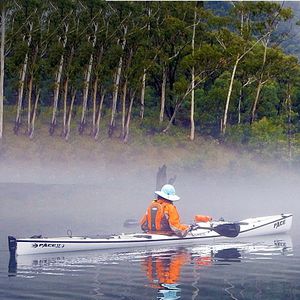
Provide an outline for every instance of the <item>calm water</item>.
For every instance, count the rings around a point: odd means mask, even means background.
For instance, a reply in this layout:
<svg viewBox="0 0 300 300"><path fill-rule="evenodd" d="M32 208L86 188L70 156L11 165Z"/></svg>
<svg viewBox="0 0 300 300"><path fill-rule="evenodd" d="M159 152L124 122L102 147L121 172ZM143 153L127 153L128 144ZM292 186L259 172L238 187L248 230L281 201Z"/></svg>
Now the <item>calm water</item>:
<svg viewBox="0 0 300 300"><path fill-rule="evenodd" d="M140 299L251 299L300 299L300 234L294 229L298 226L296 221L290 236L272 236L214 245L197 245L186 247L180 247L148 249L132 249L120 251L101 251L35 256L21 256L15 261L9 259L6 240L9 233L19 236L41 233L52 235L65 234L61 230L71 227L76 234L94 233L96 223L101 224L101 232L124 230L118 217L113 220L108 217L115 209L114 203L101 208L107 212L101 215L97 212L90 212L85 206L74 208L70 199L74 200L79 191L73 186L63 187L51 186L13 185L2 186L2 194L7 201L2 200L2 208L0 212L0 299ZM92 193L98 193L88 188L90 199ZM22 206L17 202L22 195ZM110 227L104 227L110 221ZM28 188L31 192L29 198Z"/></svg>

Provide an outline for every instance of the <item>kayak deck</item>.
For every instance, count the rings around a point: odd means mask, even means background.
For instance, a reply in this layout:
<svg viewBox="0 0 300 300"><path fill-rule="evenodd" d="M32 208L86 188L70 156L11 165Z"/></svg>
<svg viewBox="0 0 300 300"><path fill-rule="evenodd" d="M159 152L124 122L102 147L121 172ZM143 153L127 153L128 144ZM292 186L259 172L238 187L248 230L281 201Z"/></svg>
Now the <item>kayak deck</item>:
<svg viewBox="0 0 300 300"><path fill-rule="evenodd" d="M16 238L9 235L9 248L11 255L37 254L48 253L107 249L119 248L144 247L155 245L186 244L199 242L203 239L203 242L210 240L229 239L214 231L213 228L217 226L228 224L229 222L214 221L216 222L197 223L201 228L191 231L186 237L182 238L175 236L170 236L158 234L139 233L112 235L104 237L98 236L67 236L47 238L49 237L36 236L29 238ZM256 218L249 218L236 223L241 227L238 236L235 240L239 237L244 237L284 233L290 230L292 223L292 214L283 214Z"/></svg>

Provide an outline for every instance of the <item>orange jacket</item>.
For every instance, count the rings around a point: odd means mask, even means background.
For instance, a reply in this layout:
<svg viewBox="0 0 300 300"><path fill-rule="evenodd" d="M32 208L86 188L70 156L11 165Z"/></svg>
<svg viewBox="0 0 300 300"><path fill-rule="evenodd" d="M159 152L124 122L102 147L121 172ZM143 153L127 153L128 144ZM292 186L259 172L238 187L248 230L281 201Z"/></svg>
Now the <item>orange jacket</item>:
<svg viewBox="0 0 300 300"><path fill-rule="evenodd" d="M142 230L149 232L150 231L160 232L167 233L174 233L180 237L184 237L187 233L189 229L189 226L180 223L180 218L176 208L171 202L162 199L154 200L148 208L146 213L140 221Z"/></svg>

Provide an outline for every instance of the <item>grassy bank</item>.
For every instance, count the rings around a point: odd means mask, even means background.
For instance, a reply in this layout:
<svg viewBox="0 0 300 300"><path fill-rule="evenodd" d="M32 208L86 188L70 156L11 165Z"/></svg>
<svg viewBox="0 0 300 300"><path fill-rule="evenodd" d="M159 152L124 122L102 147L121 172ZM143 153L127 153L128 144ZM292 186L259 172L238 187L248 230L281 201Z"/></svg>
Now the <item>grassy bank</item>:
<svg viewBox="0 0 300 300"><path fill-rule="evenodd" d="M61 125L58 123L54 136L49 136L49 119L47 113L37 119L34 138L30 140L26 133L25 123L16 136L13 131L14 116L12 112L5 117L4 135L0 147L0 158L2 162L15 162L38 163L39 165L55 163L72 164L84 163L94 165L116 166L133 169L158 167L164 164L175 168L218 173L248 171L258 171L270 166L270 164L262 161L257 162L251 153L227 146L211 138L204 137L197 134L194 141L190 141L188 129L172 127L168 134L158 133L136 121L131 124L129 143L125 144L119 139L119 127L112 138L108 138L107 131L108 120L104 118L102 124L99 139L95 141L89 134L88 126L83 135L78 134L77 126L78 122L74 120L69 141L62 138L61 134Z"/></svg>

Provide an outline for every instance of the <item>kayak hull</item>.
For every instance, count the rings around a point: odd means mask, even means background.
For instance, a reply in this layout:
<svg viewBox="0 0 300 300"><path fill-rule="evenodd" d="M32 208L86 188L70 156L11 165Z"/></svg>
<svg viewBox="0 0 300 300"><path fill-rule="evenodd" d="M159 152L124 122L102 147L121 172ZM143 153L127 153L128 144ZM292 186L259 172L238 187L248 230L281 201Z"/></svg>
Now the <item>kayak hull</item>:
<svg viewBox="0 0 300 300"><path fill-rule="evenodd" d="M138 260L143 263L145 261L156 261L157 258L170 258L175 252L175 256L179 253L190 257L200 265L213 262L227 260L252 259L272 258L274 255L293 256L293 246L291 237L286 234L279 234L277 235L267 235L263 236L249 237L239 241L229 239L221 241L180 246L176 245L168 246L160 246L148 248L110 249L106 249L99 251L66 252L62 253L52 253L29 255L11 256L9 262L9 276L17 276L18 272L21 275L31 273L46 274L58 272L61 274L61 270L67 271L69 266L72 271L75 265L77 267L89 265L114 264L123 261L129 262Z"/></svg>
<svg viewBox="0 0 300 300"><path fill-rule="evenodd" d="M37 254L91 250L114 249L120 249L142 247L150 247L164 245L170 245L193 244L211 242L224 239L228 240L231 239L236 241L240 238L254 236L277 234L285 233L289 231L292 225L292 214L278 215L246 219L236 223L240 224L240 232L238 236L234 238L227 238L210 229L198 229L191 232L184 238L155 234L140 233L113 235L106 237L88 237L82 236L76 237L70 236L49 238L45 237L17 238L11 236L8 237L10 255L20 255ZM225 224L228 222L210 222L208 223L196 223L202 227L215 226Z"/></svg>

